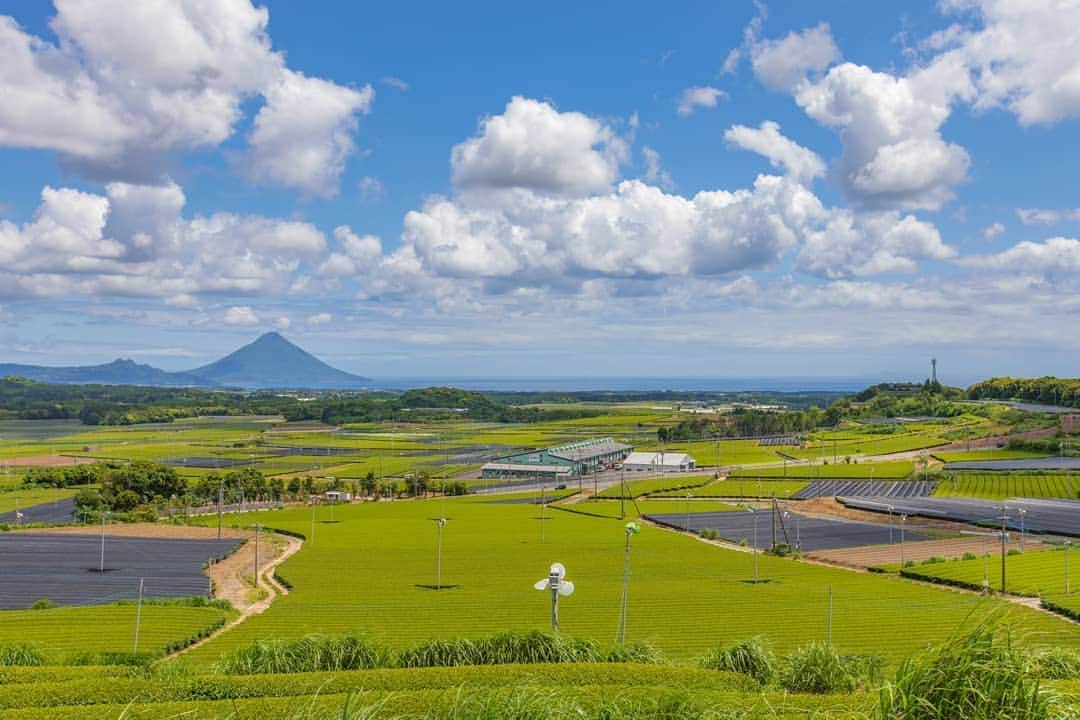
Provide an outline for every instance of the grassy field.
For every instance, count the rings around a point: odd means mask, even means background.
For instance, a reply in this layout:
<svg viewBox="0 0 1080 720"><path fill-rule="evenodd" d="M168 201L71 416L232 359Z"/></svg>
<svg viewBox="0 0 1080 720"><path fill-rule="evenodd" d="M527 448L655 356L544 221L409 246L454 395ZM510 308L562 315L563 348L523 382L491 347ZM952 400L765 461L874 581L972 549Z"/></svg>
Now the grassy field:
<svg viewBox="0 0 1080 720"><path fill-rule="evenodd" d="M730 475L730 479L744 478L758 478L827 479L853 479L898 480L907 478L915 471L915 464L910 461L892 461L888 462L851 464L845 463L816 464L812 465L791 463L784 467L774 467L756 468L733 471Z"/></svg>
<svg viewBox="0 0 1080 720"><path fill-rule="evenodd" d="M35 610L0 611L0 637L5 642L29 643L43 652L50 661L57 663L80 653L128 653L133 651L137 608L133 603L88 607L65 607ZM215 607L189 607L180 605L144 603L141 613L138 652L161 654L169 644L181 642L223 622L229 613Z"/></svg>
<svg viewBox="0 0 1080 720"><path fill-rule="evenodd" d="M698 475L696 476L682 476L650 477L642 479L628 480L625 484L625 488L621 485L613 485L600 492L596 497L607 498L618 498L623 497L632 498L657 493L662 493L699 487L709 482L714 478L710 475Z"/></svg>
<svg viewBox="0 0 1080 720"><path fill-rule="evenodd" d="M934 494L943 497L968 497L997 500L1015 497L1050 498L1077 498L1080 491L1080 476L1070 476L1065 474L996 472L991 473L957 472L941 480Z"/></svg>
<svg viewBox="0 0 1080 720"><path fill-rule="evenodd" d="M711 512L735 511L742 509L736 505L719 501L692 499L688 500L684 497L680 499L674 498L657 499L649 498L622 501L618 500L592 500L566 505L553 506L551 510L573 512L580 512L610 518L621 518L624 506L627 520L636 519L644 515L658 513Z"/></svg>
<svg viewBox="0 0 1080 720"><path fill-rule="evenodd" d="M1075 548L1066 553L1065 549L1059 549L1011 555L1006 557L1006 588L1008 592L1025 595L1040 596L1080 615L1080 552ZM960 560L908 568L906 573L934 580L946 580L978 589L982 586L984 576L988 576L990 587L996 589L1001 587L1001 557L999 553L986 559ZM1066 557L1073 567L1069 593L1065 593Z"/></svg>
<svg viewBox="0 0 1080 720"><path fill-rule="evenodd" d="M537 507L496 505L473 498L364 504L337 508L337 524L317 524L315 539L278 569L294 590L264 612L191 653L191 662L211 665L223 652L261 637L294 637L309 632L333 632L360 629L394 648L432 637L475 636L509 628L544 628L548 620L547 597L531 588L555 559L565 564L578 592L562 604L562 631L610 642L616 633L623 564L624 523L616 519L552 510L545 521L545 543L539 541ZM650 640L675 659L695 656L718 644L763 634L782 651L811 640L825 640L831 587L833 609L832 638L841 650L881 652L894 660L948 634L971 613L1001 604L890 578L866 575L771 557L759 557L762 583L754 585L750 554L719 549L685 536L649 527L633 539L628 639ZM1070 627L1063 621L1022 607L1009 612L1028 629L1031 640L1050 639L1080 648L1080 634L1069 640ZM310 513L300 509L259 514L260 523L300 533L310 533ZM436 524L431 520L445 513L449 520L443 531L442 582L450 587L436 592Z"/></svg>
<svg viewBox="0 0 1080 720"><path fill-rule="evenodd" d="M791 481L763 478L729 478L715 481L703 486L692 488L688 491L693 497L702 498L746 497L770 498L774 496L780 498L787 498L806 487L808 483L801 480ZM671 494L677 497L685 496L685 491L677 491ZM662 497L666 493L657 493L656 497Z"/></svg>
<svg viewBox="0 0 1080 720"><path fill-rule="evenodd" d="M1022 450L1002 449L986 449L982 450L935 451L932 456L942 462L982 461L991 460L1022 459L1045 457L1047 454Z"/></svg>

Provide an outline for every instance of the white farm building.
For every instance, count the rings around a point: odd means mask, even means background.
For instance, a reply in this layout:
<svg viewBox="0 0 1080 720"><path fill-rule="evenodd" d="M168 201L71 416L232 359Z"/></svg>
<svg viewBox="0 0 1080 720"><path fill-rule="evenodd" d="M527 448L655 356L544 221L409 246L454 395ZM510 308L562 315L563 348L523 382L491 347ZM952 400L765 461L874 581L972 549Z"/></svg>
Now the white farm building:
<svg viewBox="0 0 1080 720"><path fill-rule="evenodd" d="M622 463L626 471L667 472L676 472L694 470L697 462L688 454L682 451L674 450L660 452L631 452Z"/></svg>

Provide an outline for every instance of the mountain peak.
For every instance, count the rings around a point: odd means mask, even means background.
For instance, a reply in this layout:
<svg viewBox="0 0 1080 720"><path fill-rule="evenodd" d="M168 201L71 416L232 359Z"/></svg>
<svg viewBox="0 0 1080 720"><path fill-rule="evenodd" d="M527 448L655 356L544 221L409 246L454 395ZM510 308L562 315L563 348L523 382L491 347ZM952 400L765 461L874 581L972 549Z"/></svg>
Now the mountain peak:
<svg viewBox="0 0 1080 720"><path fill-rule="evenodd" d="M368 379L333 368L274 331L270 331L218 361L190 371L189 373L221 385L250 389L285 388L308 389L357 389L366 386Z"/></svg>

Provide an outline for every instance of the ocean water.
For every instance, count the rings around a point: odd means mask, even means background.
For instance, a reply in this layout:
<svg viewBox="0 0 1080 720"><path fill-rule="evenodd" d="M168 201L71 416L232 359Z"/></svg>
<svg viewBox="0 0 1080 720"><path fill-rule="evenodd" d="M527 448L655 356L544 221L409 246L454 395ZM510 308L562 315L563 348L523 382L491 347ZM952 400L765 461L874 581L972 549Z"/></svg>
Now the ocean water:
<svg viewBox="0 0 1080 720"><path fill-rule="evenodd" d="M776 378L684 378L646 377L490 377L480 378L458 377L392 377L372 378L372 388L402 390L437 386L450 386L474 391L507 392L662 391L759 392L799 392L814 391L855 392L883 380L879 378L823 377L805 378L792 377Z"/></svg>

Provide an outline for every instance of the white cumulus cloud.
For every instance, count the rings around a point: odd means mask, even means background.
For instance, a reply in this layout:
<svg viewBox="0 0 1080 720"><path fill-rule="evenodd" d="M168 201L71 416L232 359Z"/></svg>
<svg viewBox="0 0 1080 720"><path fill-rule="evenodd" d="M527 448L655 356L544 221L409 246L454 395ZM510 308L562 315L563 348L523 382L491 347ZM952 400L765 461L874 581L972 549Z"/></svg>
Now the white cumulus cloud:
<svg viewBox="0 0 1080 720"><path fill-rule="evenodd" d="M857 203L873 208L937 209L953 196L952 187L965 180L970 160L965 149L942 138L940 128L950 113L950 100L960 88L950 85L939 67L907 77L899 77L851 63L834 66L820 81L800 85L795 96L797 103L814 119L823 124L840 128L844 148L839 165L839 178L846 194Z"/></svg>
<svg viewBox="0 0 1080 720"><path fill-rule="evenodd" d="M520 188L557 195L578 195L607 190L618 175L619 165L627 160L627 144L603 123L577 112L560 112L552 104L518 96L510 99L503 114L489 117L481 122L479 135L455 146L451 154L452 177L456 186L462 189L495 189Z"/></svg>
<svg viewBox="0 0 1080 720"><path fill-rule="evenodd" d="M259 324L259 319L253 310L250 306L230 306L223 317L224 324L234 326L249 326Z"/></svg>
<svg viewBox="0 0 1080 720"><path fill-rule="evenodd" d="M725 132L724 137L728 142L739 147L759 154L767 158L774 167L780 168L801 182L806 183L825 174L826 166L822 159L815 153L783 135L778 123L771 121L764 121L758 129L740 125L733 126Z"/></svg>
<svg viewBox="0 0 1080 720"><path fill-rule="evenodd" d="M217 147L229 139L244 116L243 102L261 96L265 101L251 138L252 166L265 180L319 194L329 194L341 173L345 157L353 152L354 113L367 111L372 100L370 86L356 91L288 69L282 54L273 50L268 32L269 12L247 0L127 2L123 0L56 0L56 14L49 24L59 40L55 43L24 31L12 17L0 15L0 141L3 146L56 150L66 165L95 178L153 183L161 181L169 152Z"/></svg>
<svg viewBox="0 0 1080 720"><path fill-rule="evenodd" d="M825 22L799 32L792 31L779 40L766 40L754 43L751 48L751 61L755 75L766 87L776 90L791 90L804 81L809 73L822 70L840 59L841 54L833 39L829 25Z"/></svg>
<svg viewBox="0 0 1080 720"><path fill-rule="evenodd" d="M677 113L682 116L689 116L701 108L715 108L719 101L727 97L727 93L711 86L694 86L684 90L678 102Z"/></svg>
<svg viewBox="0 0 1080 720"><path fill-rule="evenodd" d="M250 156L251 170L255 177L283 185L301 189L313 195L328 196L336 193L338 179L344 170L346 160L355 150L353 135L357 127L356 114L369 112L375 93L369 84L357 90L285 69L276 82L266 90L266 104L256 115L250 138L251 152Z"/></svg>

